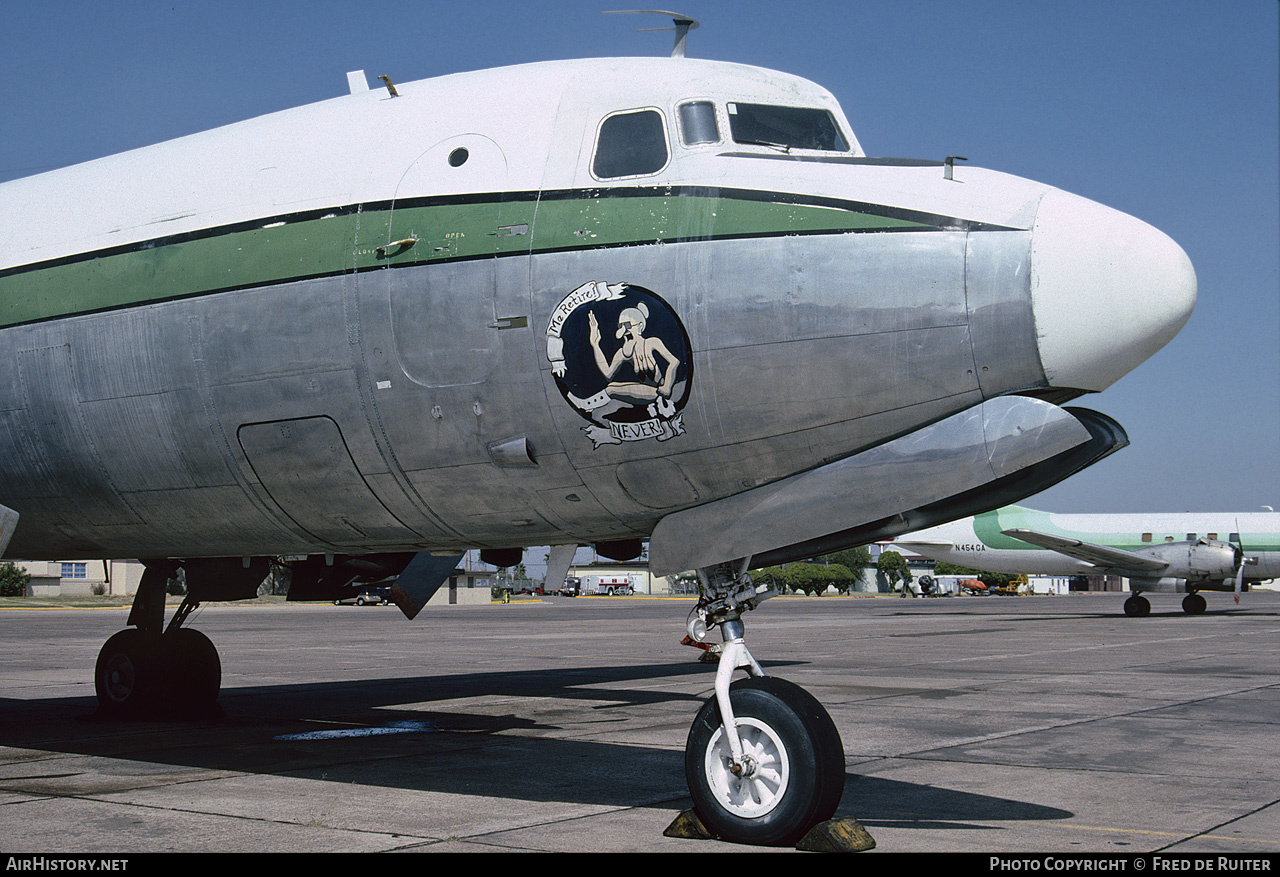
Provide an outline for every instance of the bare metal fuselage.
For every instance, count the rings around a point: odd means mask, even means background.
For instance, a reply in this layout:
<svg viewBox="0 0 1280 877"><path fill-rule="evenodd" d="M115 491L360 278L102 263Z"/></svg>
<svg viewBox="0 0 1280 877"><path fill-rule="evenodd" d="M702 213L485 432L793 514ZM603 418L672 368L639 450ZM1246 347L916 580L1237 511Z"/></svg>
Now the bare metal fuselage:
<svg viewBox="0 0 1280 877"><path fill-rule="evenodd" d="M974 367L974 338L985 339L988 393L1043 385L1032 341L1026 275L1027 233L924 232L695 241L493 258L339 274L16 327L0 333L11 371L1 399L5 494L24 515L10 551L24 557L242 555L362 552L465 545L551 544L645 536L666 511L716 499L844 456L975 404L984 397ZM695 396L684 412L684 434L675 439L594 446L583 433L584 423L556 392L542 334L554 308L576 285L593 280L631 282L660 293L685 320L694 352ZM965 297L966 253L993 266L984 286L990 305L970 313ZM527 439L528 462L495 458L489 447L522 435ZM908 277L895 262L904 245L914 252ZM689 236L715 238L714 220L695 230ZM671 214L683 212L686 201L671 197ZM903 373L930 376L904 383Z"/></svg>

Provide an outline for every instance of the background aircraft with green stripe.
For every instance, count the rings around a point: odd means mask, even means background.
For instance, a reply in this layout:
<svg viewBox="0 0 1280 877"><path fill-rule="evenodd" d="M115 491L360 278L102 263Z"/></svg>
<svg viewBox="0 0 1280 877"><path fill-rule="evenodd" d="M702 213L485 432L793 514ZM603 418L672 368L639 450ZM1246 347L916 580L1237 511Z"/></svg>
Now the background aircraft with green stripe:
<svg viewBox="0 0 1280 877"><path fill-rule="evenodd" d="M1181 605L1188 614L1204 613L1207 603L1199 591L1235 591L1236 601L1249 584L1280 577L1280 514L1272 511L1241 513L1063 514L1059 515L1012 505L899 537L894 544L926 557L988 572L1061 576L1113 574L1128 578L1131 595L1124 604L1129 616L1146 616L1151 604L1141 594L1146 591L1187 593Z"/></svg>
<svg viewBox="0 0 1280 877"><path fill-rule="evenodd" d="M21 559L142 557L147 568L126 628L102 647L94 677L105 713L214 704L221 680L215 647L184 621L198 603L252 597L273 565L288 572L290 600L337 600L363 582L395 576L394 600L412 619L471 548L499 567L517 564L525 547L551 545L548 580L562 578L579 544L619 560L639 556L646 541L655 574L697 570L704 591L686 626L694 643L720 628L718 683L690 732L685 769L701 820L723 839L789 844L835 812L845 776L837 729L813 697L763 672L746 647L742 616L772 594L752 586L747 569L859 544L1004 505L1044 489L1128 443L1122 428L1104 414L1063 404L1107 387L1166 345L1191 315L1196 277L1182 248L1147 223L1048 185L965 164L961 157L869 158L829 91L779 71L683 57L690 20L677 16L673 57L551 61L378 86L356 71L340 97L0 185L0 456L0 535ZM189 596L166 625L163 594L180 571Z"/></svg>

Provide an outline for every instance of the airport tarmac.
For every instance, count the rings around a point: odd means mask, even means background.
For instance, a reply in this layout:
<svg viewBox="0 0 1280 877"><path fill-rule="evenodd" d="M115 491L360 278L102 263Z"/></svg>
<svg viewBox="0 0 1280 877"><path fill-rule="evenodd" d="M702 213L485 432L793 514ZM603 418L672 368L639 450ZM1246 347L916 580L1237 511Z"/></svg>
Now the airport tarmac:
<svg viewBox="0 0 1280 877"><path fill-rule="evenodd" d="M99 648L125 621L127 610L0 610L0 853L477 851L713 852L742 849L721 842L667 838L662 832L688 802L682 753L689 724L712 688L714 671L680 642L691 600L614 597L430 608L410 623L393 607L210 605L189 621L217 643L223 663L222 717L196 721L117 722L96 718L92 668ZM1235 604L1230 594L1209 594L1206 615L1184 616L1177 595L1153 595L1150 618L1126 619L1120 594L1009 598L777 598L746 617L748 644L769 673L800 683L826 704L842 735L848 780L838 815L857 818L884 852L1217 852L1275 854L1280 844L1280 593L1254 591Z"/></svg>

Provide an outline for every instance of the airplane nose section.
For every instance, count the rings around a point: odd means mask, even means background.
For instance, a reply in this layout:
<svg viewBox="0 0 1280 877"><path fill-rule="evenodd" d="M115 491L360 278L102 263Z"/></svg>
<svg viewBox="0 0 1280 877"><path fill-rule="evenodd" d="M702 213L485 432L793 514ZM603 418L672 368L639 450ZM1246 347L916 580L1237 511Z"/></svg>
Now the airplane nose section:
<svg viewBox="0 0 1280 877"><path fill-rule="evenodd" d="M1195 304L1197 285L1194 270L1185 252L1165 234L1133 217L1067 192L1052 189L1040 203L1032 237L1031 294L1041 361L1050 386L1100 392L1167 344L1187 321Z"/></svg>

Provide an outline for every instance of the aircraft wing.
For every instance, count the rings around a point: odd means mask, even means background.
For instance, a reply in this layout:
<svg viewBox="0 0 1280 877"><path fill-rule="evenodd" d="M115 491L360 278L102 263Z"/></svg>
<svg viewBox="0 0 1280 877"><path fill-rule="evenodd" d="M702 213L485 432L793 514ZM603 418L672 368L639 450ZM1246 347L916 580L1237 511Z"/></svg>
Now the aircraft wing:
<svg viewBox="0 0 1280 877"><path fill-rule="evenodd" d="M1052 550L1071 558L1105 568L1121 569L1144 574L1158 573L1169 566L1168 561L1137 553L1023 529L1002 530L1003 534L1046 549Z"/></svg>

